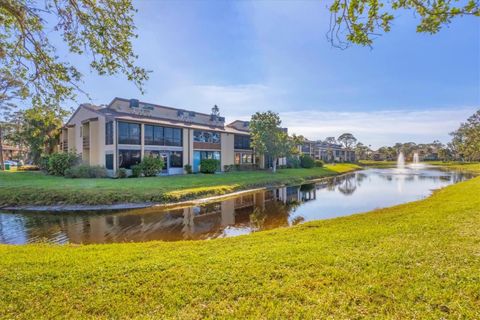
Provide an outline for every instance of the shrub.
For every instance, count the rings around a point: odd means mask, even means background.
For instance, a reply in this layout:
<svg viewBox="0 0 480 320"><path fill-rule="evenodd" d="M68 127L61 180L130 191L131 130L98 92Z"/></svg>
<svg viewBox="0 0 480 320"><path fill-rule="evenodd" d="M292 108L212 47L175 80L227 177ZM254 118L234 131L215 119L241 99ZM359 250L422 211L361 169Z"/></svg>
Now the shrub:
<svg viewBox="0 0 480 320"><path fill-rule="evenodd" d="M202 159L200 165L200 171L203 173L212 174L216 172L220 164L220 161L215 159Z"/></svg>
<svg viewBox="0 0 480 320"><path fill-rule="evenodd" d="M184 171L185 170L187 174L191 174L193 173L192 166L188 164L187 163L184 167Z"/></svg>
<svg viewBox="0 0 480 320"><path fill-rule="evenodd" d="M75 165L79 162L79 157L74 153L52 153L48 158L48 166L47 170L48 174L59 176L65 175L65 171Z"/></svg>
<svg viewBox="0 0 480 320"><path fill-rule="evenodd" d="M135 165L131 167L132 171L131 177L140 177L142 175L143 167L139 164L137 165Z"/></svg>
<svg viewBox="0 0 480 320"><path fill-rule="evenodd" d="M315 160L315 166L318 167L322 167L324 166L324 162L321 160Z"/></svg>
<svg viewBox="0 0 480 320"><path fill-rule="evenodd" d="M120 168L117 172L117 178L126 178L127 176L127 170L124 168Z"/></svg>
<svg viewBox="0 0 480 320"><path fill-rule="evenodd" d="M145 177L150 177L158 175L161 171L163 167L164 163L162 159L150 156L146 156L138 166L142 167L141 168L141 171Z"/></svg>
<svg viewBox="0 0 480 320"><path fill-rule="evenodd" d="M23 165L17 168L18 171L36 171L40 170L39 166L33 165Z"/></svg>
<svg viewBox="0 0 480 320"><path fill-rule="evenodd" d="M290 168L300 168L301 165L300 160L298 157L294 156L287 158L287 167Z"/></svg>
<svg viewBox="0 0 480 320"><path fill-rule="evenodd" d="M104 167L100 166L78 165L70 168L65 171L65 177L68 178L104 178L108 176L107 171Z"/></svg>
<svg viewBox="0 0 480 320"><path fill-rule="evenodd" d="M38 164L39 164L39 166L40 170L48 172L49 156L50 155L43 155L45 156L41 156L41 157Z"/></svg>
<svg viewBox="0 0 480 320"><path fill-rule="evenodd" d="M315 165L314 159L311 156L307 155L302 155L300 158L300 163L302 168L313 168Z"/></svg>

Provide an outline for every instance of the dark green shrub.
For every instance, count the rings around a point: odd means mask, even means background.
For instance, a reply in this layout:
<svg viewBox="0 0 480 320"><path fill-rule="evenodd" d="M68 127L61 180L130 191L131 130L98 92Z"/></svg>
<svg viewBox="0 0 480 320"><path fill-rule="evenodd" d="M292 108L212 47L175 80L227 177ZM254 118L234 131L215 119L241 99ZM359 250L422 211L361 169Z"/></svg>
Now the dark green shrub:
<svg viewBox="0 0 480 320"><path fill-rule="evenodd" d="M54 153L49 156L48 161L48 166L47 170L48 174L59 176L65 175L65 171L79 163L79 157L74 153Z"/></svg>
<svg viewBox="0 0 480 320"><path fill-rule="evenodd" d="M65 177L68 178L104 178L108 176L107 171L104 167L98 166L81 165L77 165L66 170L65 173Z"/></svg>
<svg viewBox="0 0 480 320"><path fill-rule="evenodd" d="M192 166L188 164L187 163L184 167L184 169L187 174L191 174L193 173Z"/></svg>
<svg viewBox="0 0 480 320"><path fill-rule="evenodd" d="M324 166L324 162L321 160L315 160L315 166L318 167L322 167Z"/></svg>
<svg viewBox="0 0 480 320"><path fill-rule="evenodd" d="M211 174L215 173L218 169L220 164L220 161L215 159L202 159L200 165L200 171L203 173Z"/></svg>
<svg viewBox="0 0 480 320"><path fill-rule="evenodd" d="M164 163L162 159L151 156L146 156L139 165L141 167L141 171L145 177L150 177L158 175L161 171L163 167Z"/></svg>
<svg viewBox="0 0 480 320"><path fill-rule="evenodd" d="M313 168L315 165L314 159L311 156L307 155L301 155L300 158L300 164L302 168Z"/></svg>
<svg viewBox="0 0 480 320"><path fill-rule="evenodd" d="M142 165L138 164L139 165L133 165L131 168L132 172L131 177L140 177L142 174L143 169Z"/></svg>
<svg viewBox="0 0 480 320"><path fill-rule="evenodd" d="M118 169L117 173L117 177L120 178L126 178L127 176L127 170L125 168L121 168L119 169Z"/></svg>
<svg viewBox="0 0 480 320"><path fill-rule="evenodd" d="M224 165L224 172L231 172L235 170L235 169L234 165Z"/></svg>
<svg viewBox="0 0 480 320"><path fill-rule="evenodd" d="M292 156L287 158L287 167L290 168L300 168L301 164L300 159L296 156Z"/></svg>
<svg viewBox="0 0 480 320"><path fill-rule="evenodd" d="M48 172L49 156L50 155L42 155L40 159L38 164L40 169L41 170L47 172Z"/></svg>

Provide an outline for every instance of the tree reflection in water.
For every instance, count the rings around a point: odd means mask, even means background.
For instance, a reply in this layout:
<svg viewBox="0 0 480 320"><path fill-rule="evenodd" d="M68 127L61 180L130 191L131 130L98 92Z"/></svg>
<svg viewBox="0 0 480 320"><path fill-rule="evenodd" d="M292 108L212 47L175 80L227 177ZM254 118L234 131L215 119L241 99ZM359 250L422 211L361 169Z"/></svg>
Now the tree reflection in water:
<svg viewBox="0 0 480 320"><path fill-rule="evenodd" d="M201 205L164 209L157 207L117 212L51 213L10 213L0 212L0 242L16 244L46 241L58 243L89 243L134 242L154 240L174 241L188 239L192 240L225 237L298 224L307 221L328 217L346 215L379 207L415 200L430 194L431 190L467 179L473 176L466 173L435 170L416 170L399 172L394 169L369 169L364 171L331 178L315 183L273 189L252 193L248 193L216 202ZM347 201L344 196L349 196Z"/></svg>

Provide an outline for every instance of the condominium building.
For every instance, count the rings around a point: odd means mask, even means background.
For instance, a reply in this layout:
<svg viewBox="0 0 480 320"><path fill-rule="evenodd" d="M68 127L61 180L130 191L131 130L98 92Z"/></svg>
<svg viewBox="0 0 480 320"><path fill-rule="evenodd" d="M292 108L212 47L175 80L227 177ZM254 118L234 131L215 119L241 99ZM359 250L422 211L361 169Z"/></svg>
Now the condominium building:
<svg viewBox="0 0 480 320"><path fill-rule="evenodd" d="M328 162L356 162L355 152L353 150L349 150L338 144L334 144L321 141L314 141L306 140L301 147L301 153L304 154L309 155L315 159L322 160Z"/></svg>
<svg viewBox="0 0 480 320"><path fill-rule="evenodd" d="M216 105L210 114L202 113L148 103L133 99L114 98L107 106L96 106L89 104L81 104L63 128L60 148L64 151L74 152L80 155L84 164L104 166L113 174L120 168L130 169L148 155L160 157L164 160L163 174L183 174L185 165L191 165L194 172L199 172L201 159L217 159L220 163L219 171L229 165L254 166L261 168L265 167L264 157L256 154L250 145L249 127L247 122L238 120L225 125L225 118L220 116Z"/></svg>

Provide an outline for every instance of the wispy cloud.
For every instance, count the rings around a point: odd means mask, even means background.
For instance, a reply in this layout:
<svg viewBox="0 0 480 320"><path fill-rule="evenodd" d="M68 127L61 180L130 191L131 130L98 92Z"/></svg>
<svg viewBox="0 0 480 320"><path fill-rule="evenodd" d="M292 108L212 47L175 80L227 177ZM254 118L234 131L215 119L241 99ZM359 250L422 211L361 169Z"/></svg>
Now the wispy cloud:
<svg viewBox="0 0 480 320"><path fill-rule="evenodd" d="M415 111L407 110L385 111L353 112L330 111L326 112L314 111L282 112L281 116L284 124L288 127L290 132L300 134L312 139L322 139L329 135L337 137L344 132L351 132L362 142L376 148L383 145L390 145L396 142L402 142L413 141L418 143L423 142L431 142L436 139L445 142L449 141L448 133L458 128L459 124L474 112L477 108L471 107L450 109L431 109L427 111Z"/></svg>

